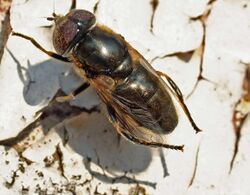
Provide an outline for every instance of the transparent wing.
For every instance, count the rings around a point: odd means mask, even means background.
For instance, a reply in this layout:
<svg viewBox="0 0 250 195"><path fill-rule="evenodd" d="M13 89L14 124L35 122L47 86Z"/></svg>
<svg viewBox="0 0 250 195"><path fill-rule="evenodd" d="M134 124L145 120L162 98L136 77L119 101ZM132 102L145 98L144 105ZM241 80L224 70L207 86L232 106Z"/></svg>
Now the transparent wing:
<svg viewBox="0 0 250 195"><path fill-rule="evenodd" d="M162 135L154 133L152 130L148 129L143 126L141 126L129 115L123 112L122 109L114 110L114 108L112 107L108 107L109 115L112 122L114 126L118 131L118 132L126 138L131 141L139 144L146 145L154 147L162 147L170 149L179 150L183 151L184 145L172 145L166 144L166 141Z"/></svg>
<svg viewBox="0 0 250 195"><path fill-rule="evenodd" d="M154 142L161 143L161 144L165 143L165 139L159 134L154 133L153 131L140 124L135 120L133 119L131 115L125 112L124 111L123 107L124 109L125 105L121 107L121 104L119 107L113 108L114 107L109 108L109 113L111 120L114 124L114 126L118 129L119 133L120 133L129 139L133 141L133 139L137 139L142 141L143 142ZM141 114L145 116L145 114L143 113ZM142 109L141 111L144 112Z"/></svg>

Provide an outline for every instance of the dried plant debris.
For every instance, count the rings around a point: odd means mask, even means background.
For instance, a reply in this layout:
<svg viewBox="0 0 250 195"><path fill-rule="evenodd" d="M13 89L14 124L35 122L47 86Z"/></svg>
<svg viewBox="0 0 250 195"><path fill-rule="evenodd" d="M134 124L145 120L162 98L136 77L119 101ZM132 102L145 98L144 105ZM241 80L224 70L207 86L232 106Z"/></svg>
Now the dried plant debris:
<svg viewBox="0 0 250 195"><path fill-rule="evenodd" d="M5 186L9 189L13 186L17 177L18 177L17 172L18 171L13 171L11 178L11 180L10 181L6 181L5 184Z"/></svg>
<svg viewBox="0 0 250 195"><path fill-rule="evenodd" d="M119 191L116 187L115 189L111 188L110 191L111 189L111 195L120 195Z"/></svg>
<svg viewBox="0 0 250 195"><path fill-rule="evenodd" d="M27 194L28 195L29 193L29 187L22 186L22 187L21 191L22 195L26 195Z"/></svg>
<svg viewBox="0 0 250 195"><path fill-rule="evenodd" d="M49 167L53 165L57 160L58 164L58 169L61 174L61 176L67 180L69 179L65 176L64 168L63 157L63 153L61 149L59 144L58 143L55 149L55 152L51 155L53 156L48 156L44 159L45 167Z"/></svg>
<svg viewBox="0 0 250 195"><path fill-rule="evenodd" d="M67 182L66 184L58 183L56 183L51 180L49 186L45 187L38 184L36 186L35 193L40 194L46 194L44 195L51 194L73 194L73 195L77 194L77 188L80 187L84 187L84 183L77 183L74 181ZM82 189L81 191L87 191L86 189ZM87 188L89 188L88 186Z"/></svg>
<svg viewBox="0 0 250 195"><path fill-rule="evenodd" d="M43 131L43 134L47 134L50 128L54 127L58 124L62 122L63 120L73 118L71 117L77 116L83 112L91 113L94 112L99 112L98 108L96 107L90 108L92 109L80 108L75 106L71 106L68 102L60 103L56 102L56 97L63 96L66 94L59 90L56 94L55 96L49 104L44 108L36 113L38 117L31 123L22 130L20 132L17 136L3 140L0 140L0 145L6 146L9 147L14 147L18 152L22 152L33 143L37 142L36 135L40 133L39 132ZM64 143L66 143L68 138L67 139L67 134L64 130L65 138Z"/></svg>
<svg viewBox="0 0 250 195"><path fill-rule="evenodd" d="M9 8L11 4L12 0L1 0L0 3L0 13L5 13Z"/></svg>
<svg viewBox="0 0 250 195"><path fill-rule="evenodd" d="M159 4L159 0L151 0L150 3L152 8L152 12L150 24L150 31L153 35L154 22L154 19L156 11L157 8Z"/></svg>
<svg viewBox="0 0 250 195"><path fill-rule="evenodd" d="M90 192L93 191L93 188L90 182L94 179L93 178L89 179L84 180L86 181L81 181L78 179L74 179L72 178L65 183L57 183L51 180L51 185L53 186L53 190L52 191L51 189L49 194L60 194L68 192L70 192L70 194L77 194L77 188L80 187L81 187L81 191L83 191L85 190ZM44 191L44 189L42 189L38 184L37 189L37 191ZM92 192L91 194L93 194Z"/></svg>
<svg viewBox="0 0 250 195"><path fill-rule="evenodd" d="M4 182L5 187L9 189L13 187L17 178L18 178L20 174L24 174L25 172L26 167L30 165L28 161L28 163L21 157L20 156L18 166L16 170L12 170L12 176L11 174L10 179L6 179L5 184Z"/></svg>
<svg viewBox="0 0 250 195"><path fill-rule="evenodd" d="M243 85L242 86L243 90L243 94L242 96L235 105L233 114L232 119L235 135L235 139L234 150L233 155L231 160L229 173L231 173L232 170L234 165L235 159L239 149L239 145L241 137L241 131L246 119L249 115L250 111L250 64L245 64L246 67L245 74L243 81Z"/></svg>
<svg viewBox="0 0 250 195"><path fill-rule="evenodd" d="M0 64L1 62L1 61L5 46L9 36L11 32L10 17L10 13L9 9L10 9L11 0L1 0L0 3L0 23L1 21L0 28ZM2 21L1 16L3 16L3 20Z"/></svg>
<svg viewBox="0 0 250 195"><path fill-rule="evenodd" d="M112 187L109 189L104 190L100 190L100 187L102 183L92 184L95 182L92 182L93 178L90 179L82 182L70 181L65 184L66 183L57 183L51 180L49 186L45 187L43 187L38 184L36 188L35 192L39 194L69 194L67 193L74 194L78 194L79 191L83 192L83 194L98 195L108 195L110 194L115 195L119 195L124 194L126 193L120 193L120 191L118 188L114 188ZM129 192L126 194L136 195L146 195L146 189L138 184L134 187L130 188ZM49 188L52 184L53 188L54 189Z"/></svg>
<svg viewBox="0 0 250 195"><path fill-rule="evenodd" d="M145 188L137 184L135 187L132 187L129 189L129 193L127 194L132 195L147 195L146 190Z"/></svg>

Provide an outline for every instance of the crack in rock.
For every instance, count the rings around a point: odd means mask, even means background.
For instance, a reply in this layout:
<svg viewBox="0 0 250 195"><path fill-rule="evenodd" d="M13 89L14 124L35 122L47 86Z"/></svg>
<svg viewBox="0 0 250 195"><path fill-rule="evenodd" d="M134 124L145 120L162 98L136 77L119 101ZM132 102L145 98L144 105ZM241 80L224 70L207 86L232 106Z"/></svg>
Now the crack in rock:
<svg viewBox="0 0 250 195"><path fill-rule="evenodd" d="M154 26L154 19L157 8L159 4L159 0L151 0L150 3L150 4L152 8L152 13L150 23L150 31L153 35L154 34L153 30Z"/></svg>
<svg viewBox="0 0 250 195"><path fill-rule="evenodd" d="M64 167L63 158L63 153L61 149L59 144L57 144L55 153L54 154L56 158L56 159L58 162L58 169L60 172L62 177L64 177L67 181L68 179L65 175Z"/></svg>
<svg viewBox="0 0 250 195"><path fill-rule="evenodd" d="M190 98L191 96L195 91L198 86L199 82L203 80L206 81L213 83L213 82L203 76L203 70L204 58L206 43L206 37L207 29L206 31L207 26L206 26L209 15L210 16L213 6L213 4L217 1L215 0L211 0L207 3L207 7L205 11L202 15L195 17L191 17L190 19L191 21L195 21L199 20L201 22L203 30L203 34L202 41L200 46L197 50L199 51L200 55L199 72L196 82L193 88L189 94L187 95L186 99Z"/></svg>
<svg viewBox="0 0 250 195"><path fill-rule="evenodd" d="M76 8L76 0L72 0L72 1L70 9L71 10Z"/></svg>
<svg viewBox="0 0 250 195"><path fill-rule="evenodd" d="M6 181L5 184L5 186L9 189L13 187L15 183L17 177L18 178L19 176L18 171L20 174L24 174L25 172L25 167L29 166L31 163L32 162L26 159L27 158L22 157L22 154L18 153L19 157L19 159L18 168L16 170L12 170L11 180L10 181Z"/></svg>
<svg viewBox="0 0 250 195"><path fill-rule="evenodd" d="M100 1L101 0L98 0L95 4L93 8L93 13L96 14L97 13Z"/></svg>
<svg viewBox="0 0 250 195"><path fill-rule="evenodd" d="M230 163L230 167L229 174L232 172L237 154L239 149L239 145L241 138L241 134L242 128L244 124L247 117L250 113L250 64L248 64L242 63L246 65L246 69L242 87L243 89L243 96L239 99L235 105L232 117L232 123L234 128L235 136L234 150L232 158Z"/></svg>
<svg viewBox="0 0 250 195"><path fill-rule="evenodd" d="M199 148L197 148L195 160L194 168L192 176L189 183L188 188L192 186L194 182L196 176L198 165L198 160L200 148L200 143L198 147Z"/></svg>
<svg viewBox="0 0 250 195"><path fill-rule="evenodd" d="M183 51L179 51L168 54L166 54L162 56L157 56L152 59L151 59L150 63L152 64L155 61L159 59L164 59L168 57L176 57L185 62L189 62L192 57L193 56L195 51L197 50L195 49L191 49L193 50Z"/></svg>
<svg viewBox="0 0 250 195"><path fill-rule="evenodd" d="M0 30L0 64L1 62L1 61L4 51L5 46L12 29L11 25L10 24L10 4L7 10L4 10L7 8L3 8L1 4L0 6L0 15L1 13L1 12L6 11L3 21L1 21Z"/></svg>
<svg viewBox="0 0 250 195"><path fill-rule="evenodd" d="M190 21L195 21L199 20L201 22L203 30L203 34L201 43L199 47L198 48L185 51L178 51L168 54L166 54L162 56L157 56L153 58L150 62L151 63L158 59L163 59L169 57L176 57L185 62L189 62L194 54L194 53L198 53L199 57L200 55L199 69L199 73L197 77L197 79L192 90L191 91L187 96L186 99L190 98L191 96L195 91L200 81L203 80L211 83L215 83L214 82L208 79L203 76L203 67L205 50L206 42L206 23L209 16L211 12L213 6L213 2L214 4L216 0L212 0L208 2L207 7L207 8L203 14L196 17L190 17Z"/></svg>

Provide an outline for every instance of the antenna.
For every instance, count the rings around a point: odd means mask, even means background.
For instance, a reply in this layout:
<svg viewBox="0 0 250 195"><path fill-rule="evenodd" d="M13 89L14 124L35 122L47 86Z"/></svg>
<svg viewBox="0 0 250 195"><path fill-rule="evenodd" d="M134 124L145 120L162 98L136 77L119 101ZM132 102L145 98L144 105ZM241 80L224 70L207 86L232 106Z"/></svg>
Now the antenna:
<svg viewBox="0 0 250 195"><path fill-rule="evenodd" d="M55 21L55 19L57 16L57 14L55 12L55 0L53 2L53 10L52 17L47 17L46 19L49 21Z"/></svg>

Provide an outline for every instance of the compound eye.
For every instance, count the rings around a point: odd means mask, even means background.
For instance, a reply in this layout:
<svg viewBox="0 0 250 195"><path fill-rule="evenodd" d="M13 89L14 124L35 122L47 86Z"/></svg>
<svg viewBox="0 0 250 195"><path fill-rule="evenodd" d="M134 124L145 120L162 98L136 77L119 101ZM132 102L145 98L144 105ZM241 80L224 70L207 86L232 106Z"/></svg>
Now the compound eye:
<svg viewBox="0 0 250 195"><path fill-rule="evenodd" d="M67 54L78 42L87 32L95 26L96 19L94 15L92 13L85 10L73 10L66 15L67 16L61 17L57 17L59 18L55 21L56 23L55 29L53 35L53 43L56 50L58 54L63 55L67 55Z"/></svg>

